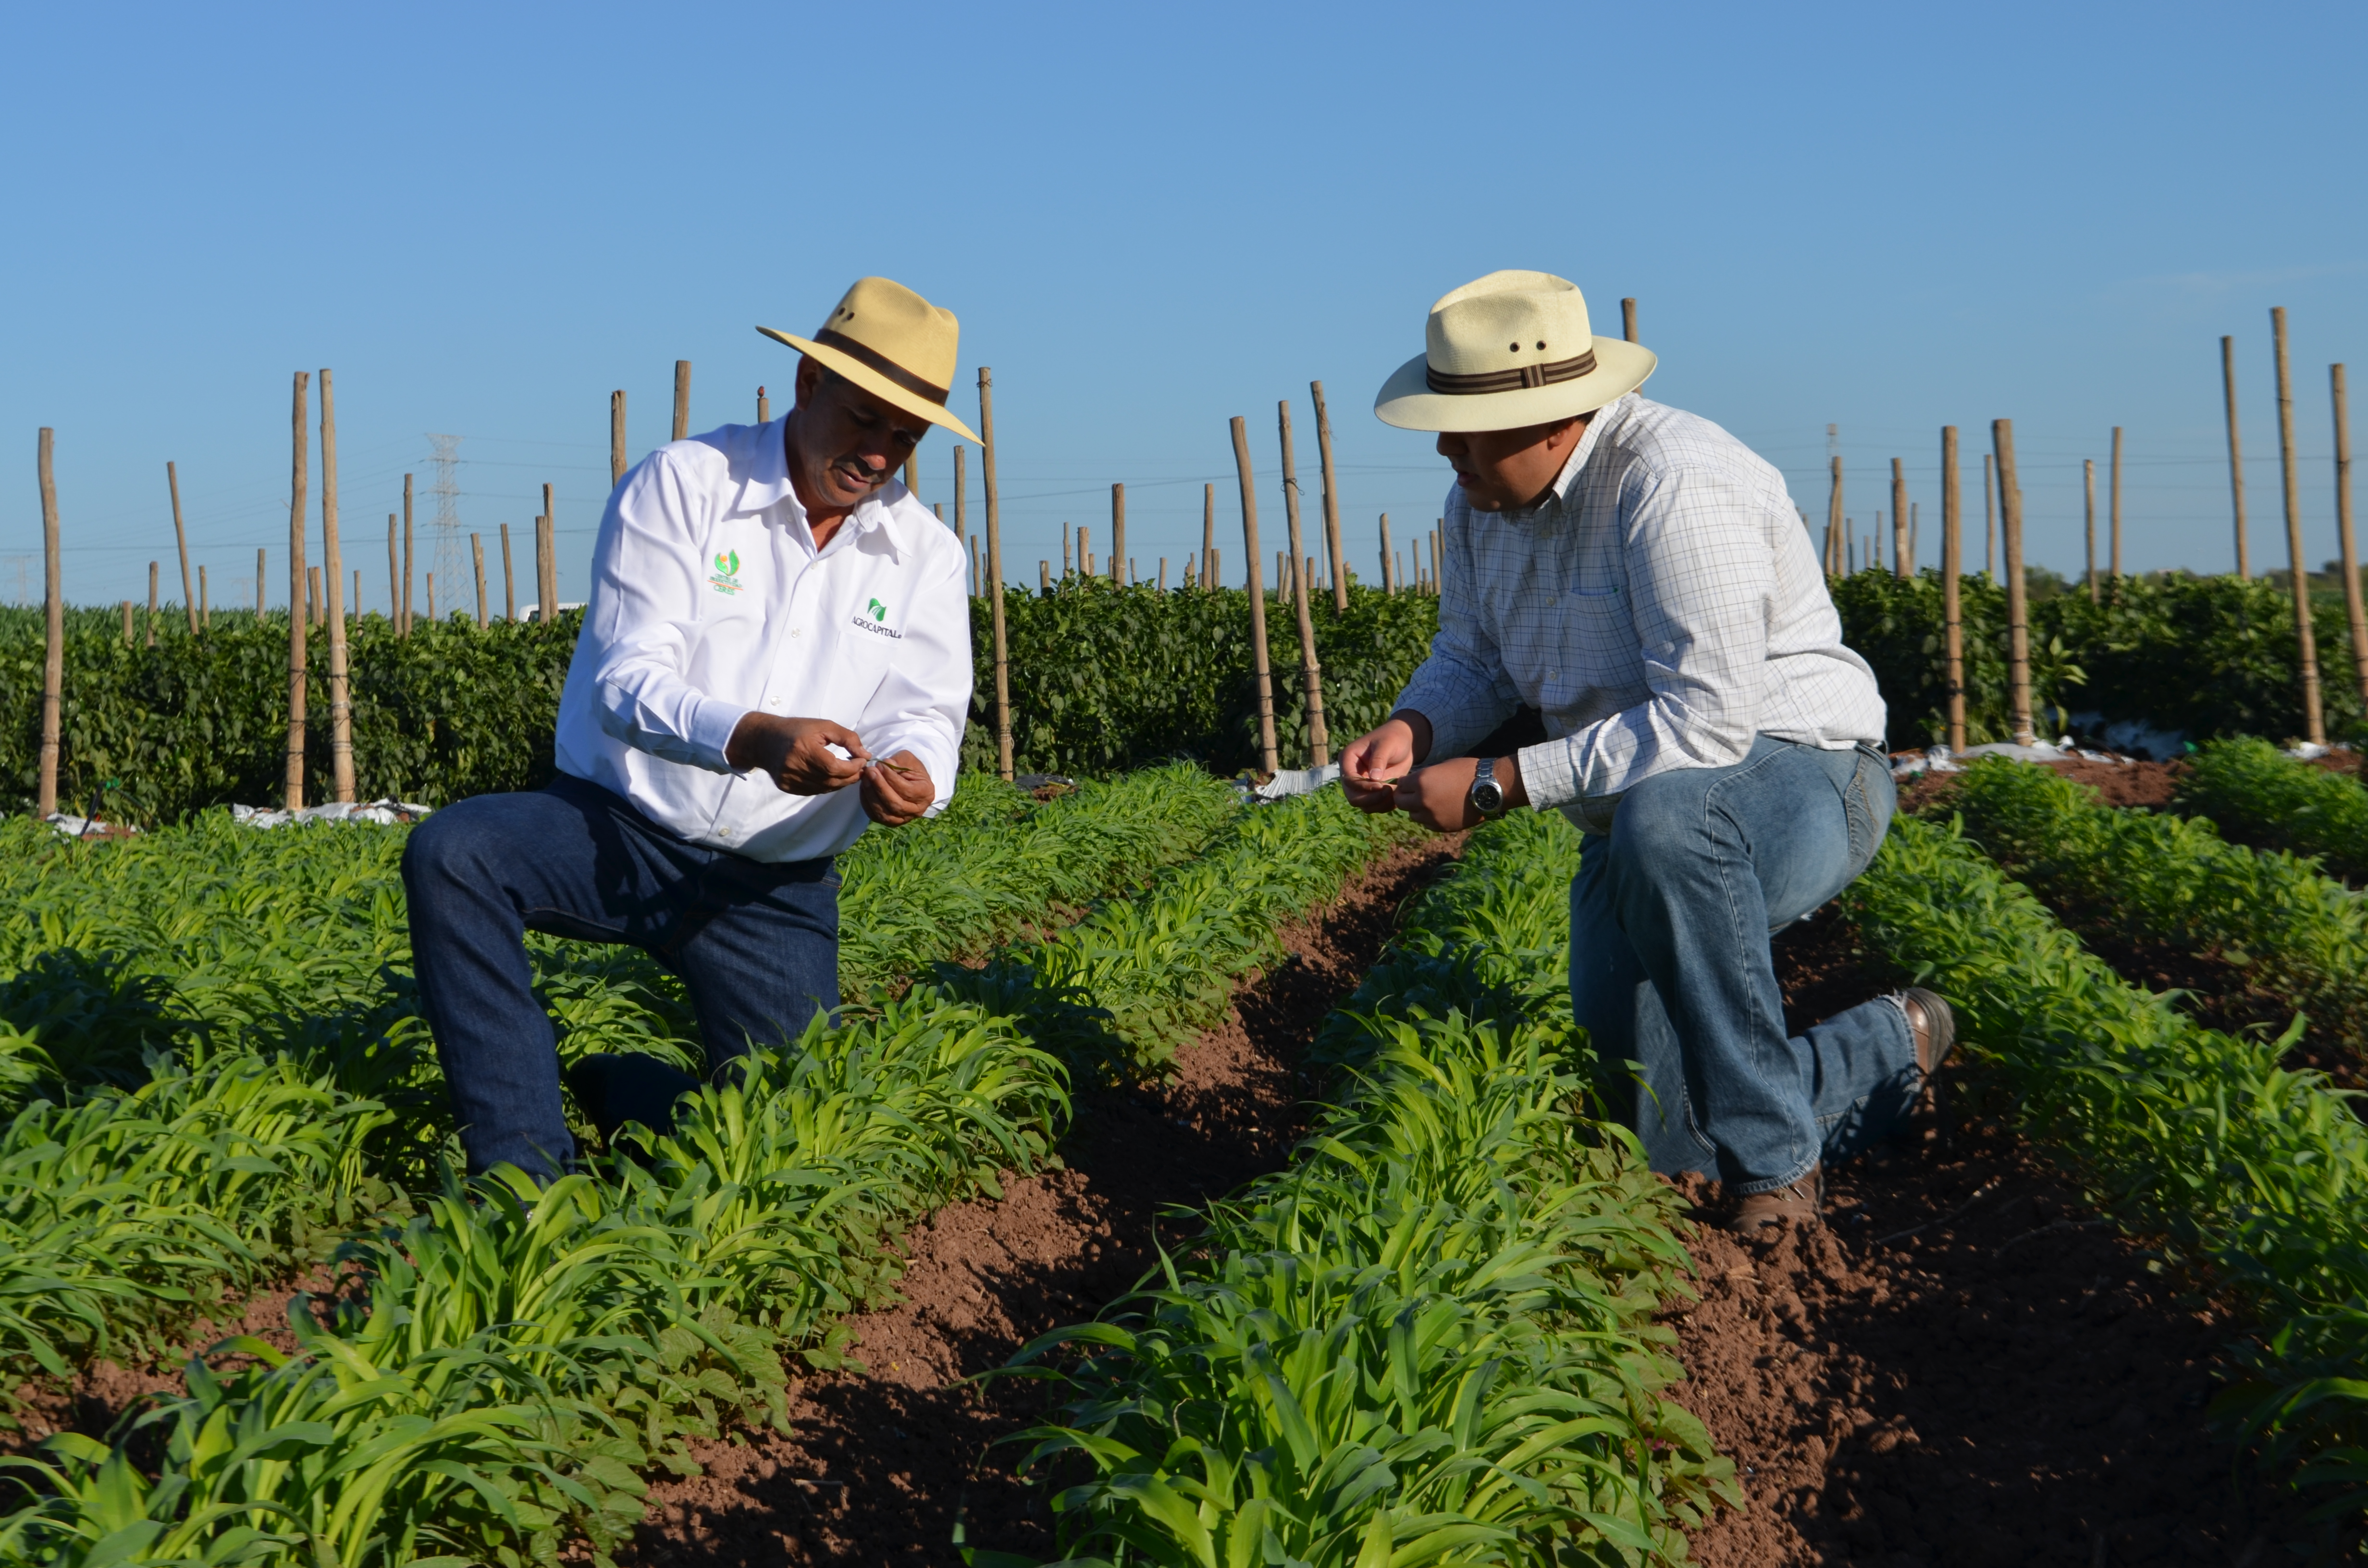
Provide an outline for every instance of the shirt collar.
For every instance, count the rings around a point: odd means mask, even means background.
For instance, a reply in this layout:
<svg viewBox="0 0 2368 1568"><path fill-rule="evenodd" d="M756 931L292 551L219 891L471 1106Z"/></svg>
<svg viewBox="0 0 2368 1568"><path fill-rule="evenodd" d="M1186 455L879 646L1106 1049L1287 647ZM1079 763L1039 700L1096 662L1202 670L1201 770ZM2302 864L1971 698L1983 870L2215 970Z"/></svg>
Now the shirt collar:
<svg viewBox="0 0 2368 1568"><path fill-rule="evenodd" d="M757 449L751 456L742 486L739 509L745 512L761 512L786 502L794 515L803 519L803 508L795 493L787 467L784 416L757 428ZM894 512L889 493L901 485L894 480L859 505L841 526L841 532L855 538L883 529L890 552L901 558L905 541L890 524Z"/></svg>

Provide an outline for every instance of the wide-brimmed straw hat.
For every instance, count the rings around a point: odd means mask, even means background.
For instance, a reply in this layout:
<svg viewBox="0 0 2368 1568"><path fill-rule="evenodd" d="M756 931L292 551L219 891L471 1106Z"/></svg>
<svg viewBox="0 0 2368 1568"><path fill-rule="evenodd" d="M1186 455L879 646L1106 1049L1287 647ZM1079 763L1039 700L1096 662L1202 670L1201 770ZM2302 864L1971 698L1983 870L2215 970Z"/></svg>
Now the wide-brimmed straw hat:
<svg viewBox="0 0 2368 1568"><path fill-rule="evenodd" d="M859 278L811 339L760 325L757 331L812 357L868 392L983 446L981 438L945 407L957 369L958 321L951 312L935 306L905 286L882 277Z"/></svg>
<svg viewBox="0 0 2368 1568"><path fill-rule="evenodd" d="M1375 412L1383 421L1404 428L1441 432L1517 429L1595 411L1642 385L1656 366L1656 356L1636 344L1592 335L1584 297L1575 284L1549 273L1502 269L1452 290L1433 304L1427 325L1427 352L1408 361L1388 379L1376 399Z"/></svg>

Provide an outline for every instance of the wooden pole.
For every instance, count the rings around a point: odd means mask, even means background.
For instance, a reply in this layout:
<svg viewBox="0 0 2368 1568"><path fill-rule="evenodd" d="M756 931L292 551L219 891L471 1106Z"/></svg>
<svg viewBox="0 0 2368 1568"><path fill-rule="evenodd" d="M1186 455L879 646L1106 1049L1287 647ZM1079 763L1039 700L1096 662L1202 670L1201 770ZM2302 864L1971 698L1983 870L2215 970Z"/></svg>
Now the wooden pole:
<svg viewBox="0 0 2368 1568"><path fill-rule="evenodd" d="M182 580L188 630L193 636L199 631L198 604L193 590L181 506L178 495L176 465L169 460L166 465Z"/></svg>
<svg viewBox="0 0 2368 1568"><path fill-rule="evenodd" d="M517 608L511 544L507 523L499 525L499 535L505 593L505 620L510 622L517 621Z"/></svg>
<svg viewBox="0 0 2368 1568"><path fill-rule="evenodd" d="M1847 551L1847 525L1843 512L1844 492L1844 469L1842 456L1835 454L1829 459L1830 473L1827 571L1831 577L1844 574Z"/></svg>
<svg viewBox="0 0 2368 1568"><path fill-rule="evenodd" d="M1217 586L1215 558L1216 548L1213 528L1213 483L1205 483L1204 487L1204 521L1201 585L1204 589Z"/></svg>
<svg viewBox="0 0 2368 1568"><path fill-rule="evenodd" d="M1261 581L1260 550L1253 476L1244 418L1235 415L1230 425L1237 469L1246 551L1247 585L1258 708L1262 772L1269 777L1278 770L1277 744L1265 619L1265 598Z"/></svg>
<svg viewBox="0 0 2368 1568"><path fill-rule="evenodd" d="M612 491L621 482L627 471L626 405L626 392L620 389L612 392L610 404L610 461Z"/></svg>
<svg viewBox="0 0 2368 1568"><path fill-rule="evenodd" d="M1993 453L1984 453L1985 541L1985 574L1995 585L1999 580L1997 570L1996 551L1995 458Z"/></svg>
<svg viewBox="0 0 2368 1568"><path fill-rule="evenodd" d="M327 619L332 778L334 799L349 803L356 798L356 778L351 744L351 715L348 647L344 599L345 574L342 561L336 447L332 370L324 367L320 372L322 472L322 510L324 589L324 610Z"/></svg>
<svg viewBox="0 0 2368 1568"><path fill-rule="evenodd" d="M2096 479L2094 460L2084 460L2084 502L2086 564L2086 585L2092 605L2102 601L2098 566L2096 517Z"/></svg>
<svg viewBox="0 0 2368 1568"><path fill-rule="evenodd" d="M416 572L413 499L414 494L413 476L407 472L404 477L403 498L402 582L398 612L400 623L399 635L407 639L411 632L413 621L413 586Z"/></svg>
<svg viewBox="0 0 2368 1568"><path fill-rule="evenodd" d="M159 563L153 560L149 562L148 584L148 611L146 620L146 646L155 646L159 585Z"/></svg>
<svg viewBox="0 0 2368 1568"><path fill-rule="evenodd" d="M2004 542L2010 694L2010 721L2014 744L2028 745L2035 744L2029 665L2026 591L2022 554L2022 519L2010 419L1993 420L1993 435Z"/></svg>
<svg viewBox="0 0 2368 1568"><path fill-rule="evenodd" d="M981 405L982 477L985 501L988 582L995 674L995 717L999 776L1008 783L1014 777L1013 743L1009 699L1008 652L993 426L991 368L980 366L977 380Z"/></svg>
<svg viewBox="0 0 2368 1568"><path fill-rule="evenodd" d="M1895 574L1905 579L1914 574L1908 528L1908 507L1902 460L1896 457L1892 460L1893 533Z"/></svg>
<svg viewBox="0 0 2368 1568"><path fill-rule="evenodd" d="M1637 305L1634 297L1626 297L1621 301L1624 340L1632 344L1637 342Z"/></svg>
<svg viewBox="0 0 2368 1568"><path fill-rule="evenodd" d="M1384 595L1395 595L1397 591L1392 566L1393 551L1387 514L1383 513L1380 515L1380 580Z"/></svg>
<svg viewBox="0 0 2368 1568"><path fill-rule="evenodd" d="M2245 496L2234 360L2233 336L2224 335L2221 339L2225 398L2233 508L2237 574L2240 579L2249 579Z"/></svg>
<svg viewBox="0 0 2368 1568"><path fill-rule="evenodd" d="M2335 435L2336 496L2340 570L2343 574L2349 629L2358 686L2364 709L2368 709L2368 614L2363 614L2362 583L2356 546L2351 501L2351 462L2345 367L2340 362L2329 367Z"/></svg>
<svg viewBox="0 0 2368 1568"><path fill-rule="evenodd" d="M1112 545L1110 564L1110 575L1114 585L1123 583L1122 563L1127 560L1125 499L1123 483L1113 483L1111 489Z"/></svg>
<svg viewBox="0 0 2368 1568"><path fill-rule="evenodd" d="M1335 616L1345 615L1349 607L1349 574L1343 542L1328 412L1321 381L1311 381L1311 392L1317 420L1324 517Z"/></svg>
<svg viewBox="0 0 2368 1568"><path fill-rule="evenodd" d="M2273 332L2283 505L2296 628L2306 741L2320 745L2326 742L2320 678L2309 599L2309 571L2305 555L2294 440L2286 312L2282 306L2271 311Z"/></svg>
<svg viewBox="0 0 2368 1568"><path fill-rule="evenodd" d="M687 438L689 432L689 406L691 368L691 361L679 359L675 363L674 399L671 439L677 441Z"/></svg>
<svg viewBox="0 0 2368 1568"><path fill-rule="evenodd" d="M471 539L476 595L476 625L482 630L487 626L489 619L489 608L483 542L481 533L472 532Z"/></svg>
<svg viewBox="0 0 2368 1568"><path fill-rule="evenodd" d="M1944 676L1947 697L1947 744L1952 754L1962 754L1966 746L1964 714L1961 581L1963 562L1958 427L1947 425L1941 429L1942 574L1945 655Z"/></svg>
<svg viewBox="0 0 2368 1568"><path fill-rule="evenodd" d="M557 581L555 499L552 483L543 483L542 488L542 549L540 561L540 575L538 585L539 601L542 607L541 617L546 623L556 619L559 605Z"/></svg>
<svg viewBox="0 0 2368 1568"><path fill-rule="evenodd" d="M2112 431L2110 483L2110 574L2117 584L2123 575L2122 485L2123 426L2113 426Z"/></svg>
<svg viewBox="0 0 2368 1568"><path fill-rule="evenodd" d="M303 806L306 735L307 656L305 602L308 584L305 552L309 472L309 373L298 371L293 380L289 643L288 647L289 704L284 783L285 805L291 812Z"/></svg>
<svg viewBox="0 0 2368 1568"><path fill-rule="evenodd" d="M1325 728L1321 686L1321 667L1312 625L1313 559L1303 548L1299 487L1296 483L1292 426L1287 399L1278 403L1278 414L1285 512L1293 572L1295 614L1301 648L1313 767L1321 767L1329 763L1328 737Z"/></svg>

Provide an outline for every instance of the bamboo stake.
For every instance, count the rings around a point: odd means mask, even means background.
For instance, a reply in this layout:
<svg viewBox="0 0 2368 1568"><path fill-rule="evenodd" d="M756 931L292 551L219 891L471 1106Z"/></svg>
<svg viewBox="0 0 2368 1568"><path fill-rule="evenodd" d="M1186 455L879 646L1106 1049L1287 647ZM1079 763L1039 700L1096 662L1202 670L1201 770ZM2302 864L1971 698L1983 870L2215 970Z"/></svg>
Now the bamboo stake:
<svg viewBox="0 0 2368 1568"><path fill-rule="evenodd" d="M2240 579L2249 579L2246 509L2234 361L2233 335L2221 337L2225 399L2232 494L2237 574Z"/></svg>
<svg viewBox="0 0 2368 1568"><path fill-rule="evenodd" d="M1299 492L1295 472L1292 426L1287 400L1279 402L1278 414L1286 520L1293 573L1294 606L1301 648L1313 767L1321 767L1329 763L1328 737L1325 728L1321 685L1321 669L1312 623L1313 557L1304 551Z"/></svg>
<svg viewBox="0 0 2368 1568"><path fill-rule="evenodd" d="M994 441L990 367L980 366L977 381L981 405L982 477L984 489L995 678L995 717L999 776L1008 782L1013 778L1014 769L1008 675L1008 653Z"/></svg>
<svg viewBox="0 0 2368 1568"><path fill-rule="evenodd" d="M2271 311L2273 333L2283 503L2297 638L2306 741L2324 745L2326 739L2319 671L2309 600L2309 573L2305 555L2294 442L2286 314L2283 306Z"/></svg>
<svg viewBox="0 0 2368 1568"><path fill-rule="evenodd" d="M1840 575L1845 572L1848 545L1848 525L1843 514L1844 479L1843 459L1839 453L1830 458L1830 488L1828 512L1828 545L1827 569L1829 575Z"/></svg>
<svg viewBox="0 0 2368 1568"><path fill-rule="evenodd" d="M307 493L309 482L309 426L308 415L309 372L294 372L292 427L290 608L288 653L289 704L284 783L286 808L291 811L302 809L306 738L307 653L305 605L308 578L305 561Z"/></svg>
<svg viewBox="0 0 2368 1568"><path fill-rule="evenodd" d="M2110 485L2110 569L2112 577L2117 584L2123 576L2122 482L2123 426L2113 426L2112 431Z"/></svg>
<svg viewBox="0 0 2368 1568"><path fill-rule="evenodd" d="M2344 365L2338 363L2329 367L2335 436L2336 492L2340 562L2344 578L2347 615L2356 676L2363 708L2368 708L2368 614L2363 614L2363 594L2352 516L2347 392Z"/></svg>
<svg viewBox="0 0 2368 1568"><path fill-rule="evenodd" d="M543 506L542 518L543 549L541 555L538 590L543 621L553 621L559 612L556 557L556 519L553 486L545 483L541 487Z"/></svg>
<svg viewBox="0 0 2368 1568"><path fill-rule="evenodd" d="M1942 578L1947 705L1947 744L1952 754L1962 754L1966 747L1961 590L1963 559L1958 428L1948 425L1941 431Z"/></svg>
<svg viewBox="0 0 2368 1568"><path fill-rule="evenodd" d="M612 391L610 407L610 463L612 490L620 483L627 470L626 393L623 389Z"/></svg>
<svg viewBox="0 0 2368 1568"><path fill-rule="evenodd" d="M481 533L472 532L471 539L476 596L476 624L481 631L488 625L489 610L483 541Z"/></svg>
<svg viewBox="0 0 2368 1568"><path fill-rule="evenodd" d="M1204 519L1201 558L1201 585L1203 588L1212 588L1217 585L1215 559L1216 547L1213 528L1213 483L1204 483Z"/></svg>
<svg viewBox="0 0 2368 1568"><path fill-rule="evenodd" d="M1894 457L1892 464L1893 530L1893 558L1896 575L1903 578L1912 575L1907 525L1907 503L1902 460Z"/></svg>
<svg viewBox="0 0 2368 1568"><path fill-rule="evenodd" d="M1349 607L1349 575L1343 543L1328 413L1321 381L1311 381L1311 391L1317 422L1325 527L1332 588L1333 606L1336 616L1346 614Z"/></svg>
<svg viewBox="0 0 2368 1568"><path fill-rule="evenodd" d="M1247 595L1258 718L1262 772L1269 777L1278 770L1275 722L1265 619L1265 597L1260 577L1260 551L1253 476L1244 418L1235 415L1230 426L1237 469L1246 551Z"/></svg>
<svg viewBox="0 0 2368 1568"><path fill-rule="evenodd" d="M176 464L167 461L168 487L170 491L188 629L193 636L199 631L199 612L196 598L193 593L186 536L177 488Z"/></svg>
<svg viewBox="0 0 2368 1568"><path fill-rule="evenodd" d="M499 525L499 532L505 594L505 620L513 623L518 619L511 544L507 523Z"/></svg>
<svg viewBox="0 0 2368 1568"><path fill-rule="evenodd" d="M1395 595L1397 591L1392 565L1393 553L1387 513L1382 513L1380 517L1380 553L1381 568L1380 576L1383 591L1385 595Z"/></svg>
<svg viewBox="0 0 2368 1568"><path fill-rule="evenodd" d="M2097 559L2096 508L2096 479L2094 460L2084 460L2086 585L2092 604L2100 603L2101 597Z"/></svg>
<svg viewBox="0 0 2368 1568"><path fill-rule="evenodd" d="M678 358L675 365L673 420L671 440L679 441L688 437L689 389L690 385L691 361Z"/></svg>
<svg viewBox="0 0 2368 1568"><path fill-rule="evenodd" d="M1622 299L1623 339L1632 344L1637 342L1637 304L1634 296Z"/></svg>
<svg viewBox="0 0 2368 1568"><path fill-rule="evenodd" d="M1993 453L1984 453L1985 543L1985 574L1995 585L1999 581L1997 571L1996 551L1995 458Z"/></svg>
<svg viewBox="0 0 2368 1568"><path fill-rule="evenodd" d="M2030 745L2035 744L2028 653L2026 591L2022 553L2022 518L2010 419L1993 420L1993 434L2004 543L2012 737L2016 744Z"/></svg>
<svg viewBox="0 0 2368 1568"><path fill-rule="evenodd" d="M324 611L327 619L332 785L335 801L350 803L356 797L356 773L352 753L350 687L347 635L344 601L345 575L342 561L336 445L332 370L324 367L320 372L322 469L322 512L324 589Z"/></svg>
<svg viewBox="0 0 2368 1568"><path fill-rule="evenodd" d="M1113 483L1111 487L1112 548L1110 562L1110 574L1113 584L1122 583L1121 563L1127 560L1125 499L1123 483Z"/></svg>
<svg viewBox="0 0 2368 1568"><path fill-rule="evenodd" d="M413 587L416 571L413 494L413 476L407 472L404 477L403 498L403 520L402 582L398 612L400 623L399 635L404 638L410 637L413 622Z"/></svg>
<svg viewBox="0 0 2368 1568"><path fill-rule="evenodd" d="M146 622L146 646L154 647L156 639L156 621L158 610L158 591L159 563L152 560L149 563L148 608Z"/></svg>

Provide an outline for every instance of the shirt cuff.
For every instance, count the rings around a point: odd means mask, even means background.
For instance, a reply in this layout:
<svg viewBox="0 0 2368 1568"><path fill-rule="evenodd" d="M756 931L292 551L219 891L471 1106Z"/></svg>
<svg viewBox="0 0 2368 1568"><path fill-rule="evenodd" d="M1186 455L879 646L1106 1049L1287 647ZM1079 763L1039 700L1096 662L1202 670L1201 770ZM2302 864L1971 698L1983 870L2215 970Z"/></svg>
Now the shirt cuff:
<svg viewBox="0 0 2368 1568"><path fill-rule="evenodd" d="M693 713L686 737L700 765L718 773L735 773L726 756L729 742L742 718L753 710L710 697L700 700Z"/></svg>

